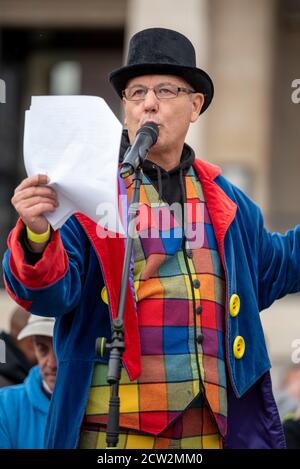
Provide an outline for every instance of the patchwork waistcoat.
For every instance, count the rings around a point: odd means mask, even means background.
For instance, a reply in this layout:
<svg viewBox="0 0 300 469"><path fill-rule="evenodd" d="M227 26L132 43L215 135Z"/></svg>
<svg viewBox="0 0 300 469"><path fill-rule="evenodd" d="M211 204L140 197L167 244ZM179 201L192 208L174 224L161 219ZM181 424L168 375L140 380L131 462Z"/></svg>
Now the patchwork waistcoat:
<svg viewBox="0 0 300 469"><path fill-rule="evenodd" d="M211 221L207 209L201 185L192 166L184 177L186 196L183 218L181 205L170 206L159 199L158 193L147 177L143 175L140 196L140 208L137 220L137 236L134 241L134 283L141 341L142 373L136 381L130 382L124 367L121 372L120 391L120 427L158 435L180 418L186 409L197 406L197 396L202 395L216 422L221 435L226 435L227 419L227 402L224 348L225 316L225 285L224 274ZM110 390L106 380L107 364L96 364L86 411L87 421L106 425ZM127 193L130 200L133 182L127 178Z"/></svg>

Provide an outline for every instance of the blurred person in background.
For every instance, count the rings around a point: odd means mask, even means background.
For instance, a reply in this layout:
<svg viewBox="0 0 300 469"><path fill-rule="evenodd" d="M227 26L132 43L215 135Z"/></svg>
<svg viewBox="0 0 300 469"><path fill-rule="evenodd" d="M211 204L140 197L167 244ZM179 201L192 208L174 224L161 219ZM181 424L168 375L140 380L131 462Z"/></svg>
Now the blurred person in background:
<svg viewBox="0 0 300 469"><path fill-rule="evenodd" d="M0 363L0 387L3 387L12 385L22 383L28 374L31 367L37 363L32 341L32 337L24 337L24 339L18 341L17 338L19 333L25 326L31 313L20 306L15 309L11 315L9 332L7 333L3 331L0 334L0 340L3 340L5 344L5 363Z"/></svg>
<svg viewBox="0 0 300 469"><path fill-rule="evenodd" d="M279 388L276 393L276 400L278 407L279 412L282 422L290 418L294 418L296 412L300 404L300 364L294 364L285 369L282 377Z"/></svg>
<svg viewBox="0 0 300 469"><path fill-rule="evenodd" d="M280 391L277 397L277 401L280 414L283 421L283 428L286 440L287 449L300 449L300 364L292 364L285 372L281 384Z"/></svg>
<svg viewBox="0 0 300 469"><path fill-rule="evenodd" d="M285 436L287 449L300 449L300 405L299 403L298 407L294 413L293 416L290 416L284 420L283 424L283 428Z"/></svg>
<svg viewBox="0 0 300 469"><path fill-rule="evenodd" d="M0 449L39 449L44 448L44 436L50 401L55 385L57 365L52 343L54 324L54 319L31 315L27 324L20 332L17 339L21 341L27 338L32 338L36 359L38 364L31 369L23 384L7 387L0 390Z"/></svg>

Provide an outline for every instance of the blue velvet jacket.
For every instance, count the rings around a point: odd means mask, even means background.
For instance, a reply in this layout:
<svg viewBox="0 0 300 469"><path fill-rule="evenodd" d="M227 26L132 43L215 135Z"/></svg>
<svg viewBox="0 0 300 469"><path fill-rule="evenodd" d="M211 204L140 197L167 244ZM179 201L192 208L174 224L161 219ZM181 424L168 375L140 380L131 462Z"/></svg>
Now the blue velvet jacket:
<svg viewBox="0 0 300 469"><path fill-rule="evenodd" d="M220 167L196 159L194 166L201 182L217 241L226 277L226 356L229 379L228 394L228 433L224 446L230 448L284 448L284 439L276 406L273 397L269 373L270 363L266 348L259 312L268 307L277 299L300 290L300 225L284 234L266 232L260 210L247 196L221 176ZM41 260L34 265L27 264L19 239L24 226L20 219L8 238L8 249L4 257L4 276L7 290L16 301L34 313L47 316L56 316L54 344L59 362L56 385L50 408L45 445L50 448L73 448L77 445L92 375L94 362L99 360L95 354L95 339L99 336L110 337L111 318L116 317L118 305L125 240L121 237L100 239L97 224L81 214L77 214L69 219L59 231L54 232ZM122 359L131 379L136 379L141 371L139 331L133 296L128 284L125 318L125 335L126 349ZM243 359L234 359L233 342L237 335L244 337L246 347ZM233 318L229 313L229 300L234 293L240 296L240 313ZM100 292L105 284L108 294L109 306L102 301Z"/></svg>

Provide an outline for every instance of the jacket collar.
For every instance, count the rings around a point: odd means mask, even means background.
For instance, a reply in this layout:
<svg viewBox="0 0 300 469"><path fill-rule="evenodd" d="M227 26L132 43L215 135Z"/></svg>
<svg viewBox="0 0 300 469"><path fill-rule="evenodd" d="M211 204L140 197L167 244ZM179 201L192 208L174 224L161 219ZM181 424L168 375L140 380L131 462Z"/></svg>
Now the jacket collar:
<svg viewBox="0 0 300 469"><path fill-rule="evenodd" d="M212 180L213 180L218 176L220 175L222 171L220 167L216 165L206 161L198 159L197 158L194 162L194 168L197 172L201 179L206 178Z"/></svg>
<svg viewBox="0 0 300 469"><path fill-rule="evenodd" d="M230 225L233 221L235 217L237 209L237 205L233 202L214 180L221 174L221 168L211 163L202 160L196 159L193 166L201 182L207 206L212 222L219 250L222 260L224 269L225 268L224 257L224 239L227 231Z"/></svg>
<svg viewBox="0 0 300 469"><path fill-rule="evenodd" d="M33 408L37 409L44 414L48 413L50 401L42 389L42 383L41 372L40 367L37 365L31 368L29 373L24 382L25 391L30 402Z"/></svg>

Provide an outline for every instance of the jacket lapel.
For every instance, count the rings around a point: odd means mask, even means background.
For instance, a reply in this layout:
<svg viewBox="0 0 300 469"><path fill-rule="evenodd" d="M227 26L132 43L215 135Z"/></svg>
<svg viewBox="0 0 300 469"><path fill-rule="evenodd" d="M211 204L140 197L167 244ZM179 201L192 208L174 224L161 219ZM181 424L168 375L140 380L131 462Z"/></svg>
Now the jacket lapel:
<svg viewBox="0 0 300 469"><path fill-rule="evenodd" d="M214 181L215 178L221 174L221 169L217 166L199 159L195 161L193 166L200 180L207 205L208 210L210 214L219 250L224 267L224 240L226 233L236 214L237 206Z"/></svg>
<svg viewBox="0 0 300 469"><path fill-rule="evenodd" d="M103 228L102 228L89 218L80 213L76 213L76 217L82 226L90 240L98 257L105 282L108 294L112 319L117 317L124 256L125 251L124 246L124 238L120 236L116 237L107 236ZM137 317L131 289L129 282L128 283L124 318L125 340L126 347L123 356L123 363L127 370L131 380L137 379L141 372L141 365L140 342Z"/></svg>

